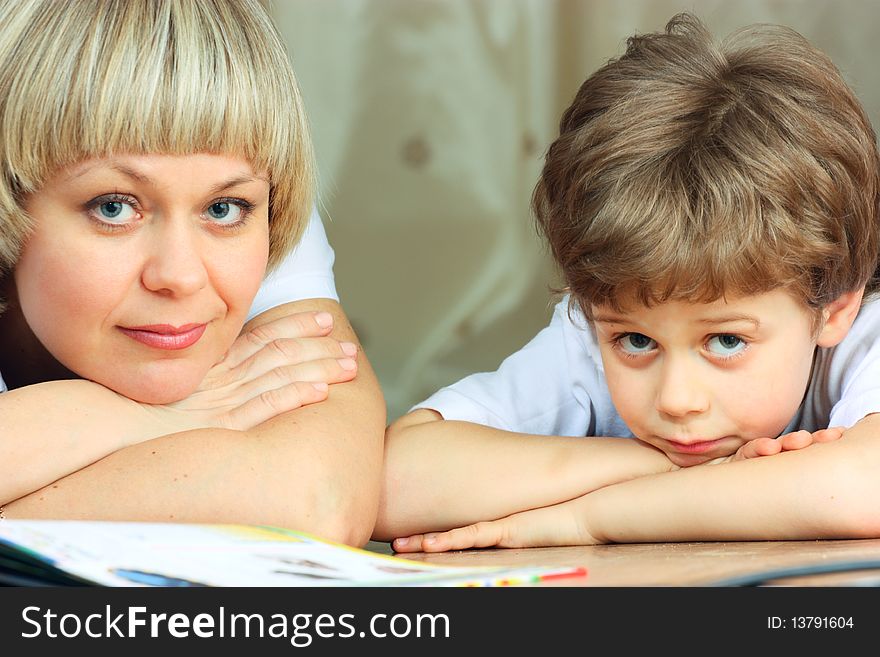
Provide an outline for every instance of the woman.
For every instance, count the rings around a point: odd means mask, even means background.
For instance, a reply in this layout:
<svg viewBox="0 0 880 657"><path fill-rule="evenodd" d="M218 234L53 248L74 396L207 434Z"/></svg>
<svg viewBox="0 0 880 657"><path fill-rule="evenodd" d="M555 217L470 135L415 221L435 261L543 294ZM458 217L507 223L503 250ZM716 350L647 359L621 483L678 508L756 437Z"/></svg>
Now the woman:
<svg viewBox="0 0 880 657"><path fill-rule="evenodd" d="M258 523L288 526L358 545L368 540L376 515L385 414L380 388L336 299L332 281L332 254L316 215L308 222L314 186L309 136L296 82L280 38L257 0L83 1L13 0L0 4L0 273L0 294L8 306L0 317L0 371L10 391L0 395L0 499L6 518L74 518Z"/></svg>

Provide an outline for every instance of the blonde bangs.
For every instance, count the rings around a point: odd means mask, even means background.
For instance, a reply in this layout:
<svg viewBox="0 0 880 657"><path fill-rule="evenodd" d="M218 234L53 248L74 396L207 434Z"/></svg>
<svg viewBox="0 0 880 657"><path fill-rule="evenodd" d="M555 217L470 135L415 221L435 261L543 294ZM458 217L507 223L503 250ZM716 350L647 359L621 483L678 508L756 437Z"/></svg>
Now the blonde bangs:
<svg viewBox="0 0 880 657"><path fill-rule="evenodd" d="M297 84L282 41L262 8L255 0L206 2L126 0L86 1L22 3L31 18L18 33L17 44L4 44L2 118L0 134L4 173L20 194L35 191L53 171L85 159L120 153L187 154L205 152L233 154L246 158L257 171L267 171L271 182L270 233L270 269L296 244L308 216L314 187L311 143Z"/></svg>

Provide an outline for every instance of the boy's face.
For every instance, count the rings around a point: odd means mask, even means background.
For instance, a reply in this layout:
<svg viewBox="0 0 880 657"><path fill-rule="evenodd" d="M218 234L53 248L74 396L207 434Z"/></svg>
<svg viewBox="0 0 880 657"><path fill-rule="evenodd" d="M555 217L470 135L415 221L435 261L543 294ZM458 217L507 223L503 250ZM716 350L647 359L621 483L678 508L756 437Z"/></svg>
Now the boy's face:
<svg viewBox="0 0 880 657"><path fill-rule="evenodd" d="M13 273L22 313L34 335L61 364L81 376L144 403L168 403L192 394L212 365L223 356L241 329L266 269L268 253L268 216L269 182L240 157L197 153L189 156L131 155L89 160L54 174L41 189L26 200L26 208L35 221L35 230L28 240Z"/></svg>
<svg viewBox="0 0 880 657"><path fill-rule="evenodd" d="M801 404L809 379L815 347L813 315L787 292L781 289L762 294L707 303L668 302L649 307L633 305L621 314L600 306L593 306L595 326L610 394L619 413L636 437L662 450L677 466L689 466L734 453L743 444L758 437L775 437L783 431Z"/></svg>

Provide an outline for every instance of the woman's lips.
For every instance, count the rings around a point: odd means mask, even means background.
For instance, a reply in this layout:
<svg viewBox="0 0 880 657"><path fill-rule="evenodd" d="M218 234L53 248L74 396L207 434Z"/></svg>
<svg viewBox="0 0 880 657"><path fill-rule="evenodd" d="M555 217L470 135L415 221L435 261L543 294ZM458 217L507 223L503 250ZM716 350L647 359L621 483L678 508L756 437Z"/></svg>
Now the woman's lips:
<svg viewBox="0 0 880 657"><path fill-rule="evenodd" d="M166 350L179 350L188 348L197 342L205 332L207 324L190 324L179 327L168 325L154 325L131 327L118 327L120 331L129 337L149 347Z"/></svg>

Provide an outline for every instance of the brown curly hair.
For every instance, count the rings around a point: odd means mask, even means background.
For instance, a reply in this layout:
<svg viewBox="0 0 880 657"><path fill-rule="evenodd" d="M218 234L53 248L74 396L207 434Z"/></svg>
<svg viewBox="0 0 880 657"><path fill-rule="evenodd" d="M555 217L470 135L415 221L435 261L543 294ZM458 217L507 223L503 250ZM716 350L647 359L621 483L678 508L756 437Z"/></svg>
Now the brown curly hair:
<svg viewBox="0 0 880 657"><path fill-rule="evenodd" d="M876 137L864 110L830 59L795 31L781 26L759 25L743 29L717 45L703 24L689 13L672 17L664 32L633 36L624 55L607 63L585 81L560 122L560 134L550 148L532 200L536 218L575 302L591 318L591 304L619 309L631 301L652 304L668 300L713 301L728 295L752 295L784 287L817 312L840 294L867 285L866 296L878 290L878 199L878 156Z"/></svg>

